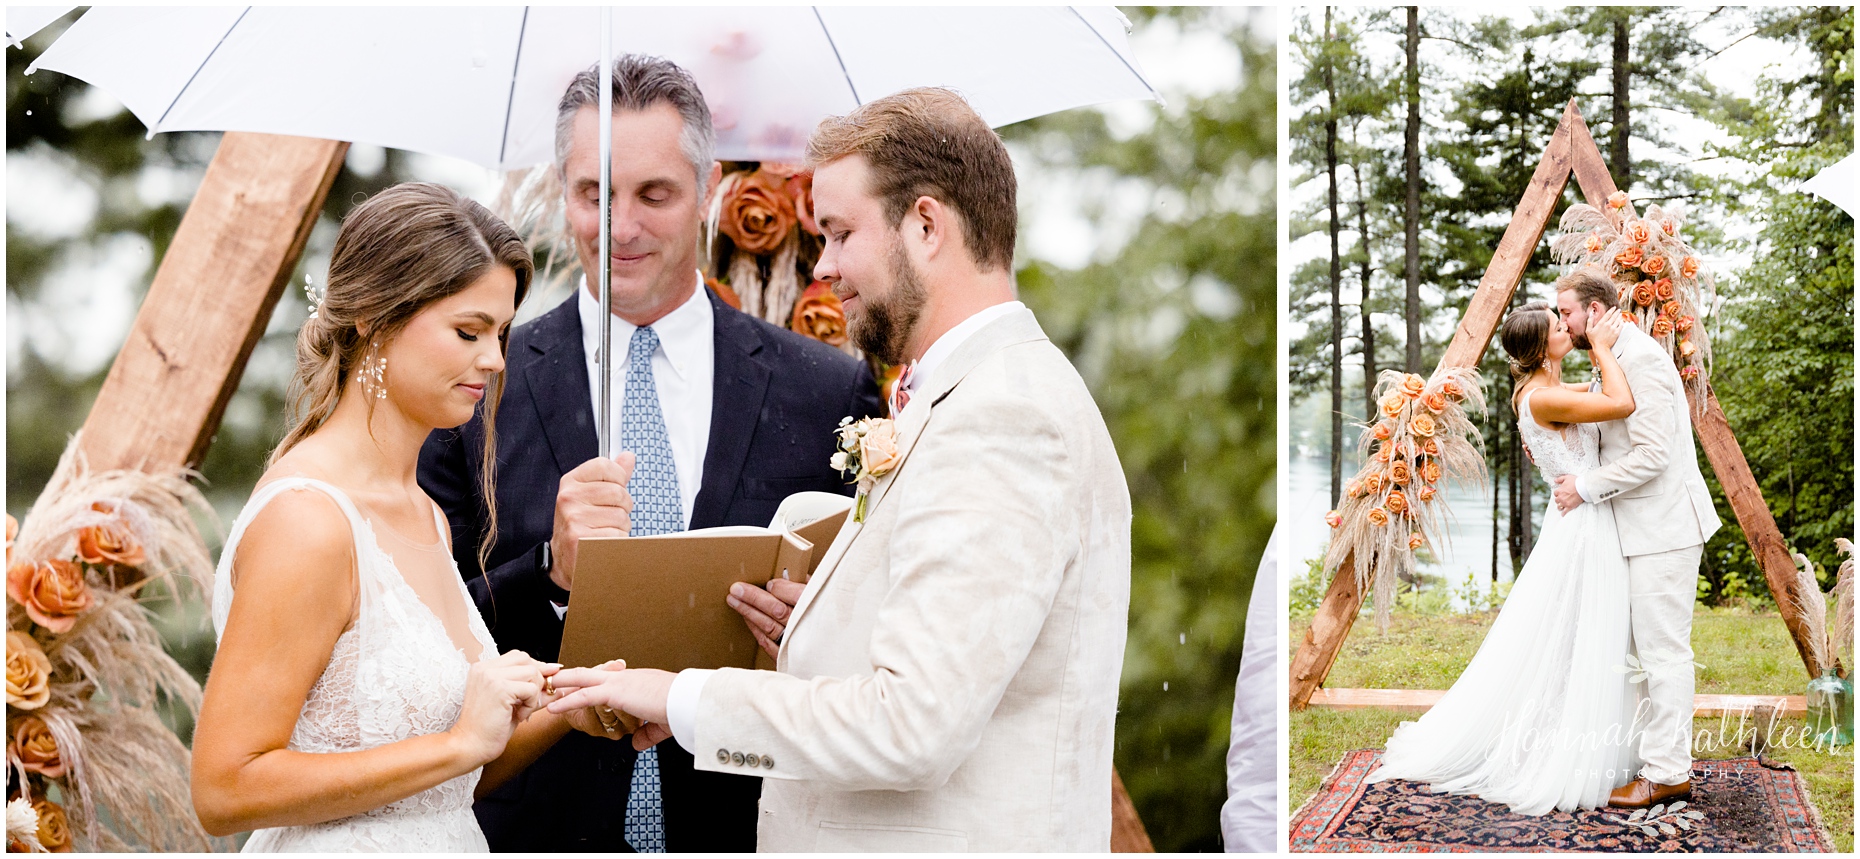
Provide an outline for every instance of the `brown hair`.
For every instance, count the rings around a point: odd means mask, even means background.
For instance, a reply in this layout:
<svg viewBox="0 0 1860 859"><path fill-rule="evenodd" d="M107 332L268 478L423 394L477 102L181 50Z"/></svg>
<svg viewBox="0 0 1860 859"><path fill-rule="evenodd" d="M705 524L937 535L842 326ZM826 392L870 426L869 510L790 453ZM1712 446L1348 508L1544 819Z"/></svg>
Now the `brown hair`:
<svg viewBox="0 0 1860 859"><path fill-rule="evenodd" d="M394 338L426 306L459 293L497 265L511 269L516 275L516 304L521 304L533 275L532 258L517 233L480 204L435 183L405 183L388 188L358 206L344 220L332 251L325 293L297 337L297 369L290 384L296 419L268 462L272 463L323 425L333 413L349 379L373 340ZM487 526L478 554L482 566L496 538L494 420L505 382L502 372L491 374L480 410L486 437L480 483L487 511ZM500 334L500 342L507 350L507 337Z"/></svg>
<svg viewBox="0 0 1860 859"><path fill-rule="evenodd" d="M1583 266L1563 276L1556 281L1554 286L1557 293L1574 290L1581 305L1586 308L1591 302L1600 302L1605 309L1617 307L1619 287L1601 270L1590 266Z"/></svg>
<svg viewBox="0 0 1860 859"><path fill-rule="evenodd" d="M1510 313L1502 323L1499 333L1501 345L1511 359L1509 365L1514 384L1512 395L1514 399L1525 381L1546 360L1551 321L1547 315L1554 312L1545 301L1533 300Z"/></svg>
<svg viewBox="0 0 1860 859"><path fill-rule="evenodd" d="M1017 228L1016 179L1006 148L990 126L956 92L938 88L913 88L864 104L844 117L828 117L820 123L809 140L806 158L815 167L853 155L864 155L870 168L874 192L894 229L918 198L929 195L950 208L959 217L970 256L981 270L1011 269Z"/></svg>

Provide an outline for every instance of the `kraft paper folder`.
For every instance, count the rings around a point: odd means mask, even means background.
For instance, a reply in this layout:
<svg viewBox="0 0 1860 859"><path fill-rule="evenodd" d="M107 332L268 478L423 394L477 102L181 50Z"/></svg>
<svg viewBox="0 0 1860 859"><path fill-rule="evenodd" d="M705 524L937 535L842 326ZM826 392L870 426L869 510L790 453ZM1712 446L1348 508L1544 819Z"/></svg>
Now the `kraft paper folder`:
<svg viewBox="0 0 1860 859"><path fill-rule="evenodd" d="M845 521L854 499L832 493L802 492L784 499L769 527L736 526L643 537L583 539L579 545L559 659L567 667L595 666L618 657L630 667L676 671L688 668L773 668L773 661L762 652L741 615L725 603L730 586L739 581L760 585L780 576L804 584Z"/></svg>

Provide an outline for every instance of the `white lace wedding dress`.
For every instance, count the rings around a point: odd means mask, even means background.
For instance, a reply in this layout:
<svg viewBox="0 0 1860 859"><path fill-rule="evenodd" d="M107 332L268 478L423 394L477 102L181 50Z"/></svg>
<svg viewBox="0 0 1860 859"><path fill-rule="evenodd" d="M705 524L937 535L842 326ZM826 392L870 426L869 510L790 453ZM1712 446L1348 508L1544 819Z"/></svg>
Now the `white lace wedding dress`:
<svg viewBox="0 0 1860 859"><path fill-rule="evenodd" d="M288 745L291 750L312 753L353 752L451 728L460 716L469 662L453 635L475 640L479 659L496 655L495 645L466 592L445 546L446 522L434 510L440 543L421 546L384 529L380 535L345 493L330 484L303 477L281 477L259 488L236 520L221 557L214 584L213 615L216 635L223 635L234 595L230 573L237 546L248 525L265 505L284 491L321 491L333 499L347 517L354 536L360 607L354 624L337 639L328 665L309 693ZM361 814L317 824L257 830L244 847L247 852L311 851L322 852L486 851L488 847L471 807L480 772L475 770L404 799ZM442 592L445 621L419 595L397 567L397 556L405 563L440 563L450 566L459 601Z"/></svg>
<svg viewBox="0 0 1860 859"><path fill-rule="evenodd" d="M1583 504L1564 517L1550 503L1534 549L1475 657L1442 699L1416 722L1403 722L1388 740L1380 768L1369 777L1370 784L1395 778L1427 783L1434 791L1474 795L1526 815L1604 806L1611 790L1629 781L1642 765L1630 740L1636 701L1629 674L1628 570L1612 511L1607 505ZM1531 416L1528 395L1520 405L1518 428L1546 481L1553 486L1558 475L1582 473L1598 466L1599 427L1578 424L1561 433L1541 427Z"/></svg>

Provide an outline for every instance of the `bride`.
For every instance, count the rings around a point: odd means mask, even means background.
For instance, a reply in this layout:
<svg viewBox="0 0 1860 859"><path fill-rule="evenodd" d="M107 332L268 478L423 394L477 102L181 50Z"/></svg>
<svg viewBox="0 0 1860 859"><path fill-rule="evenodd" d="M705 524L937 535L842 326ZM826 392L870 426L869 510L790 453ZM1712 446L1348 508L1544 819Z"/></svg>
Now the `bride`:
<svg viewBox="0 0 1860 859"><path fill-rule="evenodd" d="M552 698L547 677L557 669L518 651L499 655L454 566L446 521L414 481L418 450L431 430L465 424L480 404L496 414L507 330L532 277L532 260L516 233L481 206L435 184L404 184L382 191L345 218L331 257L327 290L298 337L298 417L232 529L215 578L212 613L219 642L194 739L193 798L202 825L216 835L256 829L246 851L485 850L487 845L472 812L473 799L520 770L568 731L569 722L542 709ZM487 453L495 436L486 418Z"/></svg>
<svg viewBox="0 0 1860 859"><path fill-rule="evenodd" d="M1381 765L1368 782L1402 779L1427 783L1433 791L1475 795L1525 815L1606 806L1611 790L1629 781L1642 765L1630 741L1636 701L1625 670L1629 664L1628 571L1610 506L1584 503L1565 516L1549 505L1538 541L1476 656L1442 699L1418 721L1402 723L1388 741ZM1499 333L1516 381L1512 400L1521 437L1546 481L1598 467L1598 423L1626 418L1635 406L1623 372L1610 350L1622 323L1617 310L1589 328L1590 359L1601 374L1601 391L1562 382L1561 361L1572 349L1572 337L1554 309L1536 300L1509 314Z"/></svg>

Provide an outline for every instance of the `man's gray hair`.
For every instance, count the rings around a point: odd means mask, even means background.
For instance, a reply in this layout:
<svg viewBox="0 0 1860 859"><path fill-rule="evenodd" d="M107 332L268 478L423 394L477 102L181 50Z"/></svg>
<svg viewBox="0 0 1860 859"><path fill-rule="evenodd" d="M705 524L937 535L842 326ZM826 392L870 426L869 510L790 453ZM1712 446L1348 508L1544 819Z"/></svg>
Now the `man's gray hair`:
<svg viewBox="0 0 1860 859"><path fill-rule="evenodd" d="M709 108L694 78L685 69L663 58L637 54L625 54L614 59L612 94L614 111L641 111L662 103L673 105L681 117L680 149L694 169L700 195L704 194L715 151L715 133ZM555 133L555 163L559 176L564 174L576 115L583 106L598 108L600 100L599 63L577 74L559 101Z"/></svg>

